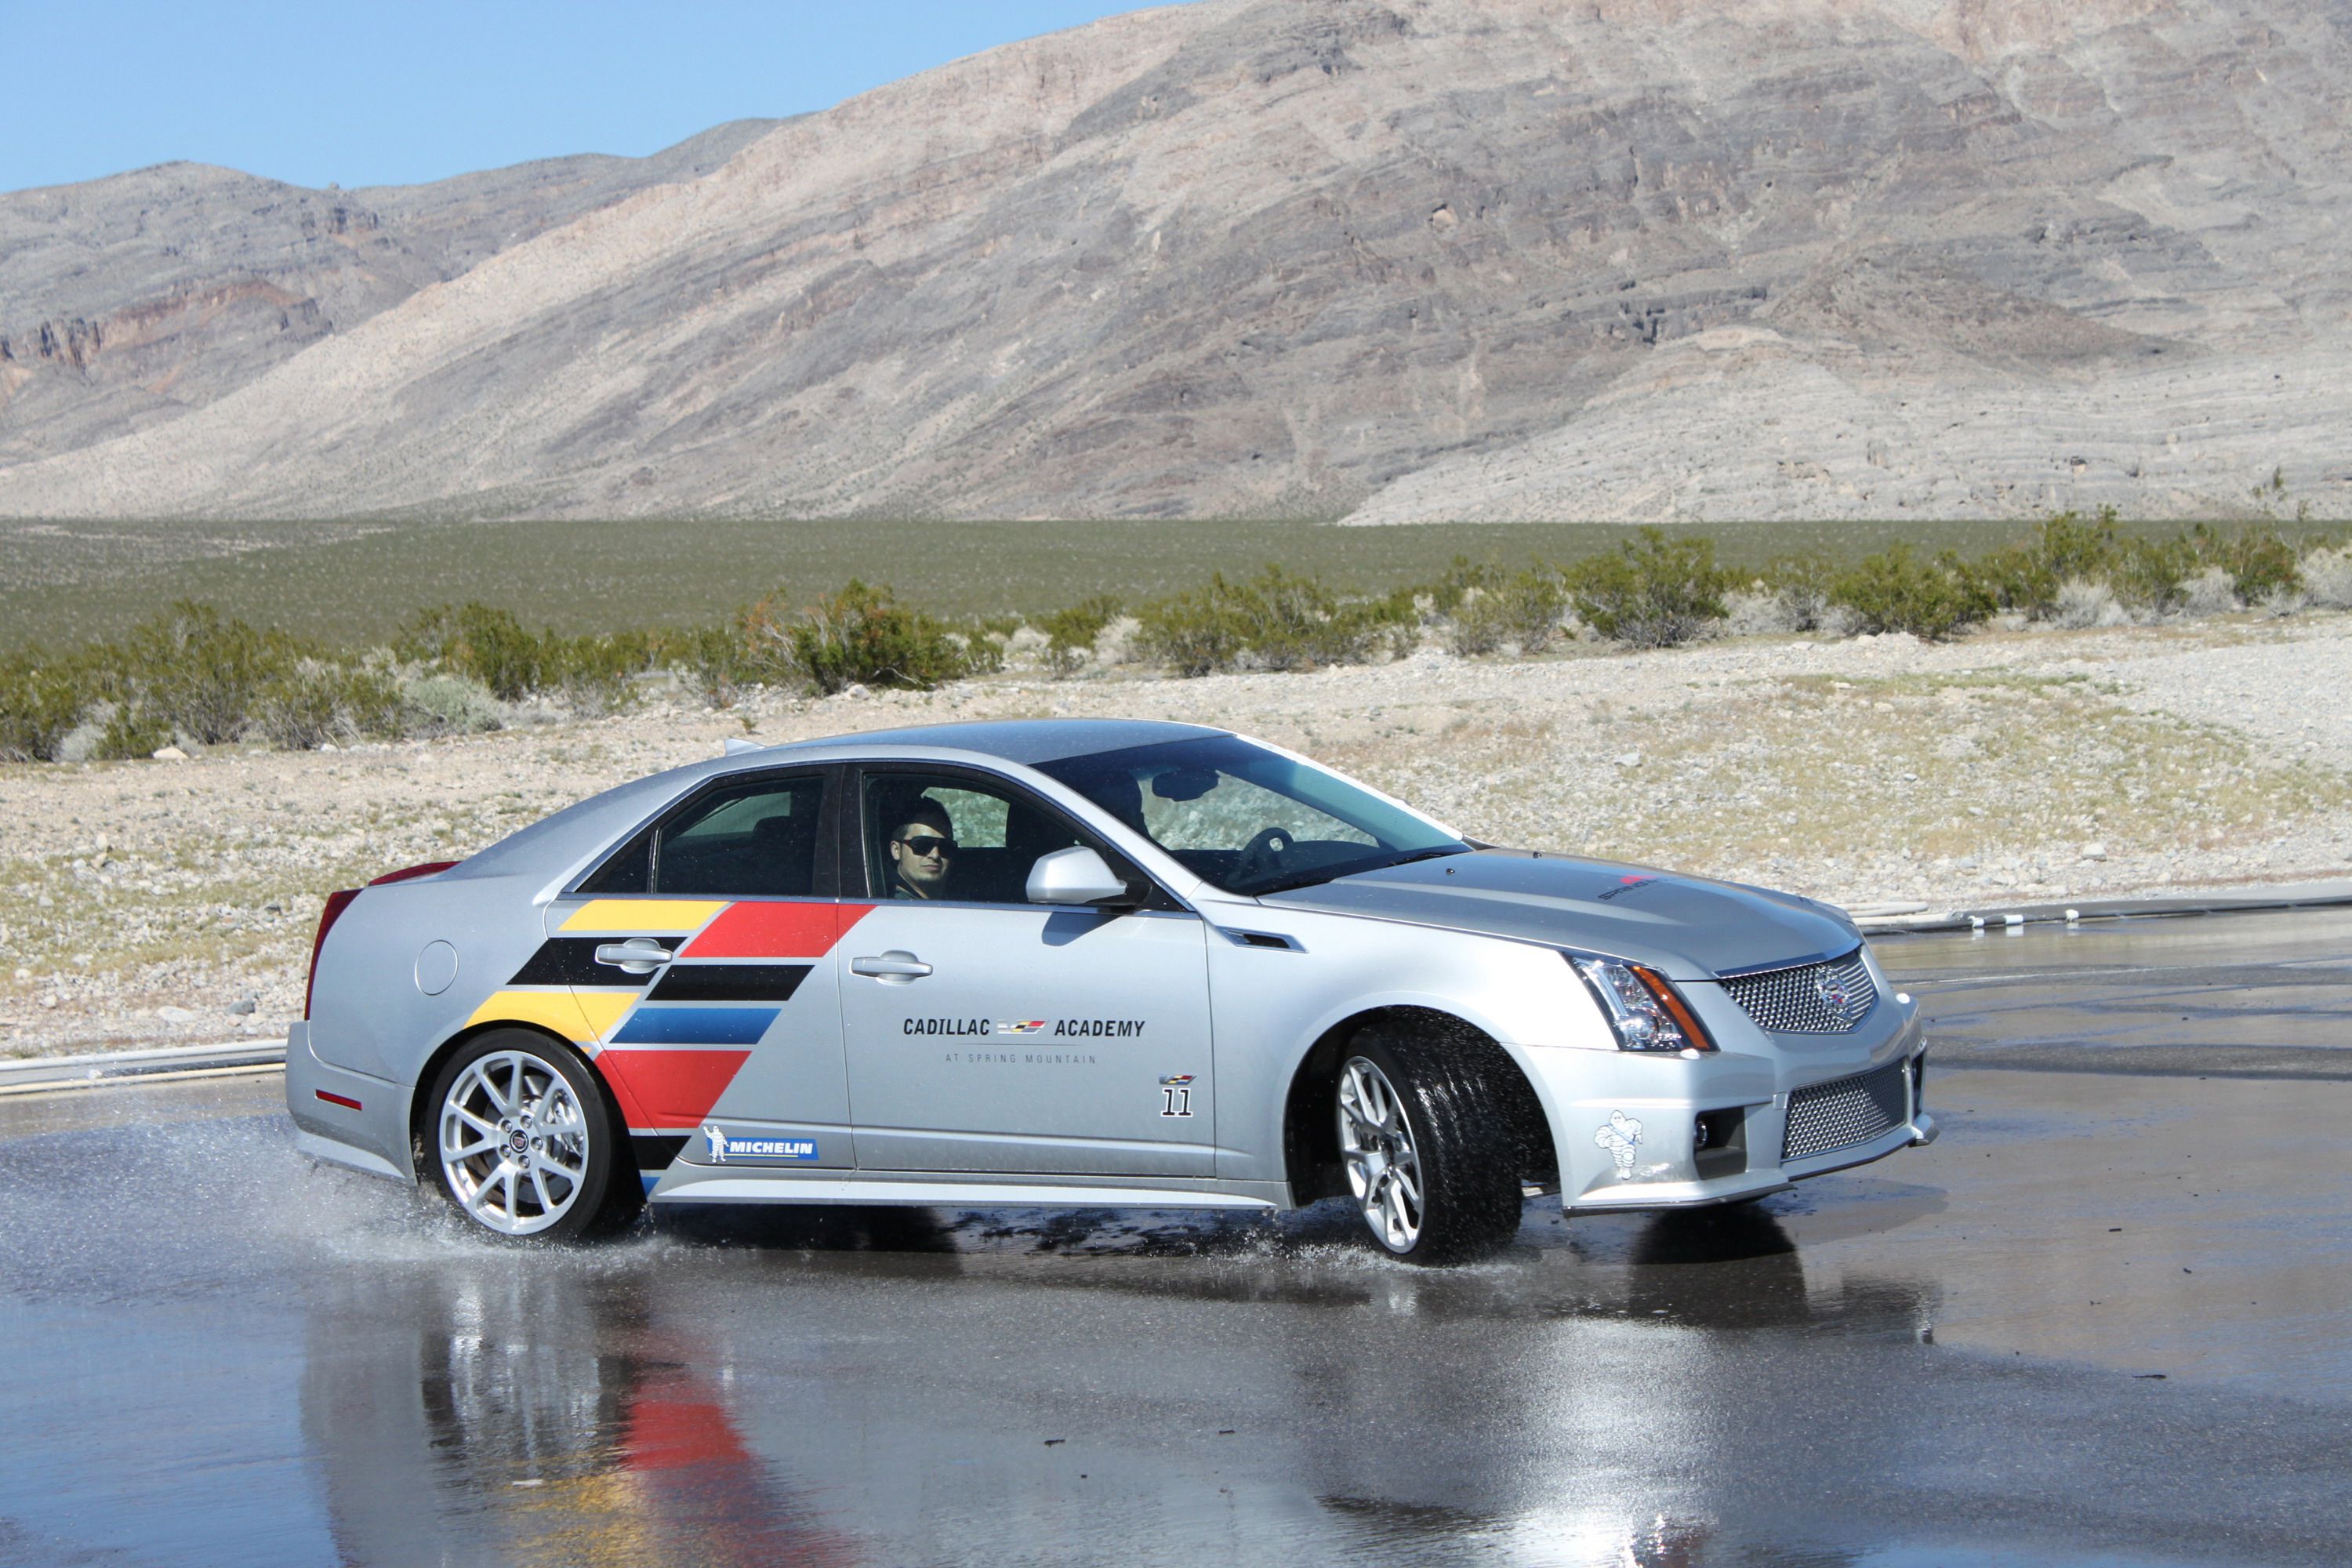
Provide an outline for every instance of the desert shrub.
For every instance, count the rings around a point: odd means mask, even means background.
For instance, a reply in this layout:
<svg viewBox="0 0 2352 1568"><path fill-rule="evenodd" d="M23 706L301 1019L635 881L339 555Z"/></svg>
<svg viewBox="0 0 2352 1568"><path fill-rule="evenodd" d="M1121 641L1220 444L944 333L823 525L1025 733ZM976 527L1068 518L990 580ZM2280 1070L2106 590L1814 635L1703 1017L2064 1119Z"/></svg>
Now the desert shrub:
<svg viewBox="0 0 2352 1568"><path fill-rule="evenodd" d="M1832 591L1839 569L1829 558L1816 553L1797 553L1774 557L1745 590L1732 590L1725 595L1727 629L1736 635L1780 635L1830 630L1846 616L1832 605Z"/></svg>
<svg viewBox="0 0 2352 1568"><path fill-rule="evenodd" d="M786 589L779 588L739 613L733 628L736 643L733 658L735 673L740 679L768 686L799 686L804 682L792 658L791 628L798 614Z"/></svg>
<svg viewBox="0 0 2352 1568"><path fill-rule="evenodd" d="M1778 597L1788 631L1800 632L1824 629L1832 605L1832 589L1840 569L1827 557L1816 552L1798 552L1774 557L1765 567L1761 580Z"/></svg>
<svg viewBox="0 0 2352 1568"><path fill-rule="evenodd" d="M1473 563L1467 556L1457 554L1444 573L1418 590L1419 596L1428 599L1431 613L1443 617L1454 617L1468 597L1489 587L1502 574L1498 563Z"/></svg>
<svg viewBox="0 0 2352 1568"><path fill-rule="evenodd" d="M1136 645L1142 657L1166 664L1178 676L1192 678L1234 667L1246 645L1244 620L1232 605L1232 591L1220 573L1204 588L1184 592L1140 607Z"/></svg>
<svg viewBox="0 0 2352 1568"><path fill-rule="evenodd" d="M1496 603L1492 590L1481 585L1472 587L1453 604L1444 639L1448 651L1461 657L1472 657L1496 652L1507 639L1506 618Z"/></svg>
<svg viewBox="0 0 2352 1568"><path fill-rule="evenodd" d="M898 604L889 586L872 587L855 578L836 594L822 596L803 612L784 610L781 595L772 595L747 613L744 623L751 668L798 678L821 693L835 693L853 684L928 689L969 672L970 653L946 623L922 610Z"/></svg>
<svg viewBox="0 0 2352 1568"><path fill-rule="evenodd" d="M311 750L325 742L346 743L362 736L388 737L403 733L404 705L399 687L386 676L313 658L302 658L261 684L255 694L250 728L272 743L287 750Z"/></svg>
<svg viewBox="0 0 2352 1568"><path fill-rule="evenodd" d="M549 655L546 640L526 629L510 611L470 602L458 607L441 606L419 612L395 637L392 651L404 661L434 665L478 680L503 700L516 701L540 688Z"/></svg>
<svg viewBox="0 0 2352 1568"><path fill-rule="evenodd" d="M1253 663L1270 670L1290 670L1356 657L1352 633L1333 631L1333 623L1341 607L1338 598L1315 577L1295 575L1270 563L1255 579L1234 585L1230 601L1243 626L1243 643Z"/></svg>
<svg viewBox="0 0 2352 1568"><path fill-rule="evenodd" d="M512 703L537 693L551 694L578 711L601 712L627 702L633 694L632 678L654 667L672 646L673 637L643 630L567 637L550 630L532 633L511 611L472 602L419 611L395 636L392 650L396 658L477 680L499 700Z"/></svg>
<svg viewBox="0 0 2352 1568"><path fill-rule="evenodd" d="M545 633L541 639L543 677L557 684L581 680L602 685L622 684L654 667L657 658L654 635L643 630L626 630L614 633L568 637Z"/></svg>
<svg viewBox="0 0 2352 1568"><path fill-rule="evenodd" d="M1446 640L1450 651L1465 656L1494 652L1507 644L1514 644L1524 653L1538 652L1557 636L1569 596L1559 572L1538 564L1509 574L1498 567L1477 568L1478 577L1453 595ZM1439 595L1432 594L1433 604L1439 602Z"/></svg>
<svg viewBox="0 0 2352 1568"><path fill-rule="evenodd" d="M404 682L399 691L403 729L408 733L430 738L489 731L505 726L506 710L488 688L473 677L439 672L418 675Z"/></svg>
<svg viewBox="0 0 2352 1568"><path fill-rule="evenodd" d="M144 758L176 740L171 726L130 703L110 703L90 754L96 760L122 760Z"/></svg>
<svg viewBox="0 0 2352 1568"><path fill-rule="evenodd" d="M70 661L51 658L35 648L0 658L0 761L58 761L58 748L76 729L89 697L82 672Z"/></svg>
<svg viewBox="0 0 2352 1568"><path fill-rule="evenodd" d="M1782 595L1759 578L1748 588L1731 590L1725 595L1726 615L1723 627L1730 635L1738 637L1785 634L1799 630L1796 620Z"/></svg>
<svg viewBox="0 0 2352 1568"><path fill-rule="evenodd" d="M204 605L182 600L164 616L136 628L121 645L95 647L89 657L96 693L117 704L118 711L110 727L125 748L141 740L153 740L150 752L175 733L209 745L239 739L254 718L257 698L266 686L289 673L313 649L284 633L261 631ZM106 750L108 755L145 754L142 752Z"/></svg>
<svg viewBox="0 0 2352 1568"><path fill-rule="evenodd" d="M1885 552L1865 558L1836 579L1832 590L1833 603L1850 612L1855 631L1869 633L1906 632L1928 640L1943 639L1985 618L1994 607L1990 595L1955 555L1948 552L1930 562L1916 558L1906 544L1898 543Z"/></svg>
<svg viewBox="0 0 2352 1568"><path fill-rule="evenodd" d="M2200 522L2185 534L2164 540L2122 537L2114 508L2088 519L2069 510L2044 520L2027 541L1986 553L1969 569L1973 584L1996 606L2034 619L2080 624L2083 591L2103 584L2120 606L2161 614L2183 608L2200 614L2221 613L2242 602L2289 606L2301 584L2297 551L2267 524L2224 528ZM2209 581L2191 592L2201 574L2221 572L2229 582L2228 604ZM2072 605L2061 605L2070 584L2080 584Z"/></svg>
<svg viewBox="0 0 2352 1568"><path fill-rule="evenodd" d="M1162 600L1139 610L1139 650L1188 678L1247 664L1281 671L1360 659L1385 647L1395 649L1418 632L1418 618L1410 592L1372 599L1343 597L1311 576L1297 576L1270 563L1255 577L1235 583L1216 573L1208 585Z"/></svg>
<svg viewBox="0 0 2352 1568"><path fill-rule="evenodd" d="M1423 623L1418 593L1409 586L1377 598L1351 599L1342 605L1343 628L1340 641L1349 647L1346 658L1360 660L1381 655L1391 658L1404 658L1419 646ZM1550 630L1556 632L1558 609Z"/></svg>
<svg viewBox="0 0 2352 1568"><path fill-rule="evenodd" d="M2246 526L2226 532L2203 522L2193 526L2188 542L2200 565L2219 568L2229 574L2237 597L2248 603L2258 603L2300 587L2297 553L2272 527Z"/></svg>
<svg viewBox="0 0 2352 1568"><path fill-rule="evenodd" d="M540 636L534 688L554 696L575 713L594 717L631 704L636 694L634 678L652 668L657 660L655 636L641 630L565 637L550 630Z"/></svg>
<svg viewBox="0 0 2352 1568"><path fill-rule="evenodd" d="M2195 569L2181 584L2177 606L2187 615L2201 616L2231 613L2242 607L2230 574L2219 566L2206 566Z"/></svg>
<svg viewBox="0 0 2352 1568"><path fill-rule="evenodd" d="M2299 562L2299 571L2311 604L2324 608L2352 609L2352 546L2331 549L2322 548L2308 551Z"/></svg>
<svg viewBox="0 0 2352 1568"><path fill-rule="evenodd" d="M2127 624L2130 617L2108 585L2074 577L2062 585L2046 619L2062 629L2083 629Z"/></svg>
<svg viewBox="0 0 2352 1568"><path fill-rule="evenodd" d="M2109 506L2089 520L2071 510L2044 519L2027 541L1987 553L1973 568L1977 584L1998 607L2021 611L2034 618L2049 618L2057 609L2061 595L2069 582L2105 583L2111 575L2123 548L2118 535L2116 512Z"/></svg>
<svg viewBox="0 0 2352 1568"><path fill-rule="evenodd" d="M2122 605L2159 614L2172 611L2181 605L2188 580L2197 570L2193 550L2184 539L2167 540L2133 539L2121 542L2105 580Z"/></svg>
<svg viewBox="0 0 2352 1568"><path fill-rule="evenodd" d="M963 649L965 675L995 674L1005 668L1008 645L1024 624L1018 616L986 616L971 618L957 624L951 633Z"/></svg>
<svg viewBox="0 0 2352 1568"><path fill-rule="evenodd" d="M1097 595L1045 616L1038 626L1048 637L1044 656L1048 668L1055 676L1067 678L1092 657L1102 632L1119 617L1123 607L1118 598L1108 595Z"/></svg>
<svg viewBox="0 0 2352 1568"><path fill-rule="evenodd" d="M1732 575L1715 565L1713 541L1701 537L1670 538L1661 528L1646 527L1638 540L1576 563L1566 574L1576 613L1602 637L1643 647L1674 647L1698 636L1727 613L1722 595L1733 582Z"/></svg>
<svg viewBox="0 0 2352 1568"><path fill-rule="evenodd" d="M685 672L694 688L707 702L715 707L732 706L742 685L759 678L752 672L745 627L752 612L745 609L727 623L704 626L685 634L673 634L664 655Z"/></svg>

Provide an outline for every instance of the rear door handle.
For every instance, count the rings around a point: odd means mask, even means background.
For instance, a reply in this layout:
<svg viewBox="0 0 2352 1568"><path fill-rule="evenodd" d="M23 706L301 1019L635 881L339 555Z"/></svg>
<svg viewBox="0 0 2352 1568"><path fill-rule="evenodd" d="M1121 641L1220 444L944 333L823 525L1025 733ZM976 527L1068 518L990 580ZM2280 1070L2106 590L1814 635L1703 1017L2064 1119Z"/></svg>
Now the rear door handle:
<svg viewBox="0 0 2352 1568"><path fill-rule="evenodd" d="M880 955L853 958L850 965L853 974L877 978L887 983L905 984L933 973L932 966L922 962L910 952L901 950L891 950Z"/></svg>
<svg viewBox="0 0 2352 1568"><path fill-rule="evenodd" d="M628 974L648 974L670 961L670 950L650 938L633 938L621 942L598 944L593 954L596 963L619 968Z"/></svg>

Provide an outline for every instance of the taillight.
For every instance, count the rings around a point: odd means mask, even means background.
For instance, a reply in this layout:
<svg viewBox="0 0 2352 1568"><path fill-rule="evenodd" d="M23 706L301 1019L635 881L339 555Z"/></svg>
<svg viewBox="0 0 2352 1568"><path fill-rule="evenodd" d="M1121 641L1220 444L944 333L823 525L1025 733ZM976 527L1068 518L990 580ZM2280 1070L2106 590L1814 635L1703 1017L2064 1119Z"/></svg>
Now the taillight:
<svg viewBox="0 0 2352 1568"><path fill-rule="evenodd" d="M306 988L304 1016L306 1021L310 1017L319 957L329 931L335 921L358 895L361 889L341 889L327 893L314 941Z"/></svg>

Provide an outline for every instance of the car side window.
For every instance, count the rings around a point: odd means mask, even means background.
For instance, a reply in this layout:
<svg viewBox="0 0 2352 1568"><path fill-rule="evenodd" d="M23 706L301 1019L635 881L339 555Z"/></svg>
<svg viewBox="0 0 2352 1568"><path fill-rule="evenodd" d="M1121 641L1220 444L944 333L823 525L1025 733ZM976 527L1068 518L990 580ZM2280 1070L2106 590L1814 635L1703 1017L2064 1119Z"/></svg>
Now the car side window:
<svg viewBox="0 0 2352 1568"><path fill-rule="evenodd" d="M867 771L860 787L859 825L870 895L881 899L1025 904L1027 878L1037 858L1053 850L1079 846L1093 848L1120 865L1107 847L1054 810L1019 790L969 776L911 771Z"/></svg>
<svg viewBox="0 0 2352 1568"><path fill-rule="evenodd" d="M767 775L716 788L697 796L637 837L582 886L583 892L741 897L808 897L815 895L824 779L819 773L782 776Z"/></svg>

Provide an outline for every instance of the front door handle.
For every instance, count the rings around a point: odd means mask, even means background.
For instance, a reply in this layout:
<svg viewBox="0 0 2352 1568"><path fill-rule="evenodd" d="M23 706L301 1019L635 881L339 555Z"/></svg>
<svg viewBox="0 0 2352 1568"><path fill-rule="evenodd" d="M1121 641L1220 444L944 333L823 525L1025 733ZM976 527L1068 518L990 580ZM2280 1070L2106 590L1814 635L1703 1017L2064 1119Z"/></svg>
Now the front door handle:
<svg viewBox="0 0 2352 1568"><path fill-rule="evenodd" d="M638 975L648 974L670 961L670 951L654 939L633 938L621 942L598 944L593 954L596 963L619 968L625 973Z"/></svg>
<svg viewBox="0 0 2352 1568"><path fill-rule="evenodd" d="M932 966L922 962L910 952L901 950L891 950L878 956L856 957L851 960L852 973L877 978L887 984L907 984L933 973Z"/></svg>

